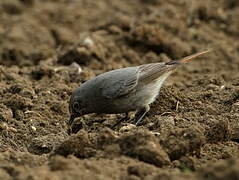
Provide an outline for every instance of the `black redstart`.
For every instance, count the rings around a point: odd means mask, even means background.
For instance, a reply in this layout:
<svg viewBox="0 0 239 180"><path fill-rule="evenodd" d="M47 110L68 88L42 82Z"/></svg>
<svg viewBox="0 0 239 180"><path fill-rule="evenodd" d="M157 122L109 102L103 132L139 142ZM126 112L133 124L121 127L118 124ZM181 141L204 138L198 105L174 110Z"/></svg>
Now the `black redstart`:
<svg viewBox="0 0 239 180"><path fill-rule="evenodd" d="M94 78L89 80L82 84L77 89L73 91L71 98L70 97L69 110L71 115L68 124L70 125L73 123L74 119L85 114L96 113L104 113L108 114L125 113L126 115L123 119L119 120L117 124L122 121L128 119L129 113L131 111L137 111L134 122L137 126L141 121L150 108L150 104L154 102L159 93L161 87L164 82L169 75L178 67L183 64L188 62L192 59L209 52L208 50L202 52L191 55L179 60L176 60L168 62L153 63L113 70L99 75Z"/></svg>

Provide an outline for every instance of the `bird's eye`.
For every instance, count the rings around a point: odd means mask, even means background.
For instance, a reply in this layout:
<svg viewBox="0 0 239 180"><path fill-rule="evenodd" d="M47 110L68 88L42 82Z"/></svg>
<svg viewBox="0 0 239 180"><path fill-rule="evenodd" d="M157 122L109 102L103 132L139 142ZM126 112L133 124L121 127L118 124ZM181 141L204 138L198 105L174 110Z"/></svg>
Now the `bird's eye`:
<svg viewBox="0 0 239 180"><path fill-rule="evenodd" d="M74 102L73 107L74 110L79 110L80 106L81 105L77 102Z"/></svg>

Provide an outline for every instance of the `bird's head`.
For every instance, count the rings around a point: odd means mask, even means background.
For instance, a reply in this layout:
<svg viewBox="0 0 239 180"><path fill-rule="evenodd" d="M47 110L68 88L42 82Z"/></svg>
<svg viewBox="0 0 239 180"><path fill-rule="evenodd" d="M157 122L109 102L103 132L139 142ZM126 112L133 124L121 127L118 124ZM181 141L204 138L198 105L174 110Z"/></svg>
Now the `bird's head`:
<svg viewBox="0 0 239 180"><path fill-rule="evenodd" d="M74 119L83 115L86 114L86 109L85 105L84 100L81 96L78 96L73 93L70 99L69 106L70 118L68 122L68 125L71 126L74 121Z"/></svg>

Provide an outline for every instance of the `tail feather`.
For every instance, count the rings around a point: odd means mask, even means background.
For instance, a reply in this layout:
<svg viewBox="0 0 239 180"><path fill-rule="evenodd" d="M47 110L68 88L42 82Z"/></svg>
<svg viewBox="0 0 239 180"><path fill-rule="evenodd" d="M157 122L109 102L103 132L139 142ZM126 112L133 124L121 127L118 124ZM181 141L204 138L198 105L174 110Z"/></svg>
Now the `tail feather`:
<svg viewBox="0 0 239 180"><path fill-rule="evenodd" d="M171 61L165 64L167 65L171 65L182 64L187 63L191 61L193 59L209 52L211 52L211 50L208 50L204 51L191 55L178 60Z"/></svg>

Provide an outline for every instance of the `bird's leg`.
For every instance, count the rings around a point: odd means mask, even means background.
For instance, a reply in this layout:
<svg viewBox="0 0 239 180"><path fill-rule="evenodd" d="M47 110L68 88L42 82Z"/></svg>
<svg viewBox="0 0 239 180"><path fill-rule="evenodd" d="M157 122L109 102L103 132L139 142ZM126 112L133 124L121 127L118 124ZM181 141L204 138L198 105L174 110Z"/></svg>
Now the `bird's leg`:
<svg viewBox="0 0 239 180"><path fill-rule="evenodd" d="M125 113L125 116L122 118L118 120L117 121L112 127L113 128L114 128L120 124L120 123L129 119L130 119L129 112Z"/></svg>
<svg viewBox="0 0 239 180"><path fill-rule="evenodd" d="M136 114L136 116L134 122L135 125L138 126L146 114L150 109L149 105L146 106L138 111Z"/></svg>

